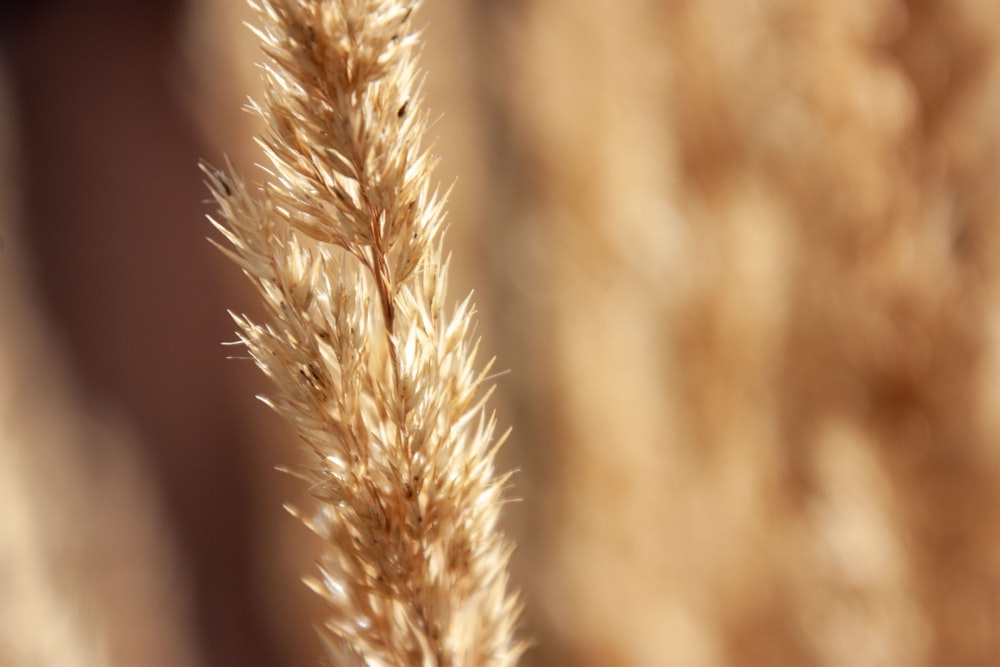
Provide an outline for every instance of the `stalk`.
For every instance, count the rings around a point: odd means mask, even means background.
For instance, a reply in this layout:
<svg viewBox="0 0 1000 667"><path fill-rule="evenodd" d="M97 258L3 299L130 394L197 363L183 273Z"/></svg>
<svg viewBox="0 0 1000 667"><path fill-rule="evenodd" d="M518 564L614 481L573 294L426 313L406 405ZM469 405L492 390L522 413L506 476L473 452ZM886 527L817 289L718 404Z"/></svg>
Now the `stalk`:
<svg viewBox="0 0 1000 667"><path fill-rule="evenodd" d="M471 298L446 308L447 265L441 251L444 196L430 183L434 159L422 145L429 118L421 103L420 78L415 62L420 38L411 21L418 2L400 0L262 0L255 5L263 49L264 99L250 107L265 120L266 132L258 139L270 166L254 197L231 165L224 172L204 168L220 213L212 221L228 243L220 246L257 287L269 314L262 324L234 314L243 343L275 389L265 401L290 422L307 448L307 462L298 470L317 502L314 513L302 520L323 539L318 575L306 581L330 606L321 633L333 664L384 665L512 665L524 649L513 633L520 606L508 587L509 542L497 528L506 477L494 474L494 456L506 435L498 435L495 415L487 408L489 363L479 368Z"/></svg>

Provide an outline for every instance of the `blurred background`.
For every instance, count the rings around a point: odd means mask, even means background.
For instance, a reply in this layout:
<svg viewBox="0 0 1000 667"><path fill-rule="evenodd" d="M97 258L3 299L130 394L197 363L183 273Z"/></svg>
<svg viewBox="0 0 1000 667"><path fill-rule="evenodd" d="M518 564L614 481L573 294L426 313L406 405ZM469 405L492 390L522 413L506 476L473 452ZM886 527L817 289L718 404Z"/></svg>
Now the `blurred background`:
<svg viewBox="0 0 1000 667"><path fill-rule="evenodd" d="M524 597L523 635L535 642L523 665L926 667L1000 665L1000 4L989 0L508 0L436 0L423 7L427 104L443 117L432 129L441 184L456 182L449 208L454 300L475 288L485 349L498 356L500 421L515 428L500 465L516 471L505 527L518 545L513 576ZM309 506L299 482L273 469L299 460L296 439L253 396L269 389L249 362L219 343L236 338L225 309L256 313L255 298L236 269L211 247L199 158L220 164L224 153L253 175L255 120L240 108L259 88L256 47L241 0L6 0L2 7L0 87L0 666L291 666L319 664L322 605L300 582L318 546L281 503Z"/></svg>

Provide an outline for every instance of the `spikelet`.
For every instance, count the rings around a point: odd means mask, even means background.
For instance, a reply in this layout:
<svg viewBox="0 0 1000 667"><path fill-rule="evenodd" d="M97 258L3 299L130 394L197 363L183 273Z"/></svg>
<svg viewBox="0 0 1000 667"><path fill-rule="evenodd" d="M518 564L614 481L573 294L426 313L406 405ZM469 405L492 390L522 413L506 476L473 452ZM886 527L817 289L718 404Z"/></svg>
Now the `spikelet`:
<svg viewBox="0 0 1000 667"><path fill-rule="evenodd" d="M421 145L429 117L421 107L420 76L414 64L419 41L410 16L418 3L401 0L261 0L255 6L264 53L265 96L254 108L268 128L259 142L271 165L256 198L230 166L225 173L205 168L220 213L214 223L229 245L221 248L258 287L270 316L264 325L234 314L246 347L276 388L267 402L294 426L310 454L301 472L318 504L313 516L304 520L324 541L318 576L307 583L330 604L321 634L333 664L398 665L513 665L524 648L513 636L519 605L508 589L507 563L512 549L497 527L505 478L494 474L494 455L501 442L493 414L487 410L486 368L477 368L471 300L446 309L447 264L441 257L442 195L429 183L434 160Z"/></svg>

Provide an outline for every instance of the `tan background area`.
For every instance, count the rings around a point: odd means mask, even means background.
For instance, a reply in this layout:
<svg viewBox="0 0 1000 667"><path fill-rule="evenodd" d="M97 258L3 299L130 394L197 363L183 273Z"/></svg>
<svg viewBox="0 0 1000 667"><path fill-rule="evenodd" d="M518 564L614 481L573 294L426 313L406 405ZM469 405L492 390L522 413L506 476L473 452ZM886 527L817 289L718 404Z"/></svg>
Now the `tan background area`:
<svg viewBox="0 0 1000 667"><path fill-rule="evenodd" d="M442 184L455 184L449 207L454 299L475 288L485 351L497 354L499 417L515 428L500 465L515 470L505 526L518 545L513 574L525 600L526 665L925 667L1000 664L1000 126L1000 8L993 1L643 0L429 0L419 15L426 28L427 104L442 117L431 129ZM258 85L254 39L241 23L250 16L238 0L189 3L27 2L4 15L0 151L0 665L315 665L321 652L312 632L323 608L298 580L311 566L314 543L280 505L307 503L296 481L273 467L296 463L299 446L253 396L268 388L237 349L218 345L235 337L225 309L254 311L254 300L235 268L211 248L198 158L220 163L223 152L251 171L253 120L239 108Z"/></svg>

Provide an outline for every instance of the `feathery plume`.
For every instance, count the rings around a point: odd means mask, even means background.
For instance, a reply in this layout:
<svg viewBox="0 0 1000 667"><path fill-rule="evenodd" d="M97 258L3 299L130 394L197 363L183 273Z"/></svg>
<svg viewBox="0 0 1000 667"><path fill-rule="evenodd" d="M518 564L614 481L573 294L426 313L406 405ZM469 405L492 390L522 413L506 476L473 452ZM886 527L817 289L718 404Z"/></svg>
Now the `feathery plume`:
<svg viewBox="0 0 1000 667"><path fill-rule="evenodd" d="M471 300L446 310L447 265L441 251L443 197L429 182L434 160L421 143L428 123L415 62L419 40L410 18L418 2L403 0L260 0L255 6L264 53L264 101L250 105L266 121L266 135L258 140L271 165L256 199L230 166L226 173L204 168L221 216L214 223L231 246L223 249L259 289L270 315L265 325L234 314L244 344L276 389L266 402L293 424L310 455L300 473L318 502L314 516L303 519L324 541L317 578L307 583L329 602L330 613L320 634L335 664L398 665L511 665L524 649L512 633L519 611L516 597L508 592L507 564L512 549L497 527L505 478L494 474L494 456L504 437L497 437L495 416L485 408L487 368L477 369Z"/></svg>

